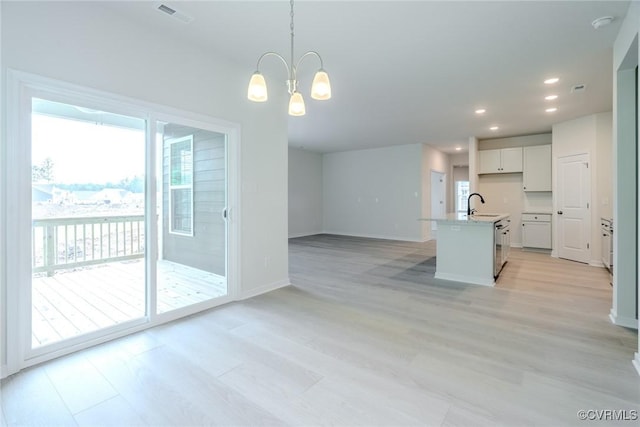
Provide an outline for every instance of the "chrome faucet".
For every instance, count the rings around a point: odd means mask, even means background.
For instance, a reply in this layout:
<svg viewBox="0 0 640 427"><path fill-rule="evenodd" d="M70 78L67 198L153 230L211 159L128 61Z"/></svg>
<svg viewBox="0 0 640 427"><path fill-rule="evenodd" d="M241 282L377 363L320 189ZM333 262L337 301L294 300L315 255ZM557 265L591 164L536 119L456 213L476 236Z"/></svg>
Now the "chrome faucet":
<svg viewBox="0 0 640 427"><path fill-rule="evenodd" d="M475 213L475 209L471 209L470 202L471 197L475 195L479 197L483 205L485 202L483 196L476 192L472 193L468 196L468 203L467 216L470 216Z"/></svg>

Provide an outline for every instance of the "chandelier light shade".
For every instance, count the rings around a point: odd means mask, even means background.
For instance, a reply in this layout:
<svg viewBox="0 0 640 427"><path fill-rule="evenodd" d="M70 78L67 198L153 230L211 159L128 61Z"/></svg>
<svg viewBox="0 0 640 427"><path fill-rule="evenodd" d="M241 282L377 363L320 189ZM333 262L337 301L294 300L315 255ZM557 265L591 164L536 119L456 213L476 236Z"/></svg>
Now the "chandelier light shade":
<svg viewBox="0 0 640 427"><path fill-rule="evenodd" d="M328 75L325 71L321 69L315 74L311 90L311 98L318 100L327 100L331 98L331 89Z"/></svg>
<svg viewBox="0 0 640 427"><path fill-rule="evenodd" d="M262 74L257 72L252 75L249 85L248 90L248 99L255 102L263 102L267 101L268 97L267 89L265 80Z"/></svg>
<svg viewBox="0 0 640 427"><path fill-rule="evenodd" d="M262 54L259 58L257 63L256 70L251 77L247 92L249 100L256 102L263 102L267 101L268 97L266 82L263 75L259 72L261 61L268 56L274 56L280 59L285 66L288 76L287 85L290 96L289 109L289 114L293 116L301 116L306 114L305 106L303 96L298 90L297 70L303 59L309 56L316 56L320 62L320 68L316 73L314 77L311 89L311 97L316 100L327 100L331 98L331 88L328 73L324 70L322 59L318 53L314 51L308 51L300 57L296 64L294 61L294 1L290 0L291 17L290 28L291 32L290 35L291 59L289 63L282 55L275 52L267 52Z"/></svg>
<svg viewBox="0 0 640 427"><path fill-rule="evenodd" d="M290 96L289 109L289 115L294 116L300 116L305 115L306 111L305 112L305 107L304 100L302 96L299 92L295 92Z"/></svg>

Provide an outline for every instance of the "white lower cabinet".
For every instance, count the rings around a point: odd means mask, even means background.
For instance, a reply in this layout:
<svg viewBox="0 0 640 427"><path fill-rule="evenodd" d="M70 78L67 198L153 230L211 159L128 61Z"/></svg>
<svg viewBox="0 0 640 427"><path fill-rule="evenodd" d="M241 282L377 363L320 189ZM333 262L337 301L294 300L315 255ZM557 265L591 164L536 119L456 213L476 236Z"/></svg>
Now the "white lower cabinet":
<svg viewBox="0 0 640 427"><path fill-rule="evenodd" d="M551 214L529 213L523 213L522 218L522 244L523 248L551 249Z"/></svg>

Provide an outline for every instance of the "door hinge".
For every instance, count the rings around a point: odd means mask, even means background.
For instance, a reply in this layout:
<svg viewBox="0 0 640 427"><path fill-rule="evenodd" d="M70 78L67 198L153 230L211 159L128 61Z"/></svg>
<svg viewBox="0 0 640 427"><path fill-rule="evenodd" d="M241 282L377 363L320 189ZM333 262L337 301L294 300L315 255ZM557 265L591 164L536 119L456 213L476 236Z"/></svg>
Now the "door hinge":
<svg viewBox="0 0 640 427"><path fill-rule="evenodd" d="M590 205L588 201L587 204L587 209L589 209Z"/></svg>
<svg viewBox="0 0 640 427"><path fill-rule="evenodd" d="M590 245L588 242L587 244L587 249L591 248L590 247Z"/></svg>
<svg viewBox="0 0 640 427"><path fill-rule="evenodd" d="M589 162L585 162L586 167L589 168Z"/></svg>

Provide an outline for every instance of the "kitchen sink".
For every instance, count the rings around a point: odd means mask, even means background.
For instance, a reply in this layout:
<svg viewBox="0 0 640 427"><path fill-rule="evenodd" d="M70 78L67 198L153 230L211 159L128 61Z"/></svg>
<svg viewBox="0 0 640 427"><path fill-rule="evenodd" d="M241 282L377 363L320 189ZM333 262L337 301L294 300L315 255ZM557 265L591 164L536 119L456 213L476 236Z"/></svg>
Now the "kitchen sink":
<svg viewBox="0 0 640 427"><path fill-rule="evenodd" d="M494 214L473 214L472 217L497 217L500 215Z"/></svg>

